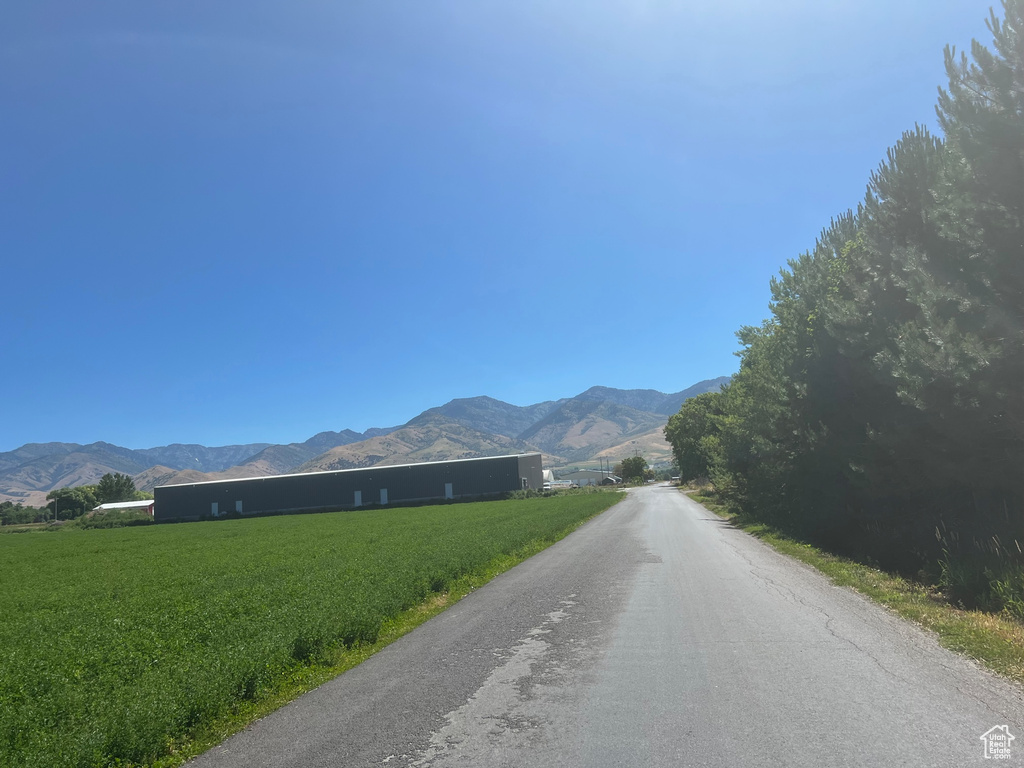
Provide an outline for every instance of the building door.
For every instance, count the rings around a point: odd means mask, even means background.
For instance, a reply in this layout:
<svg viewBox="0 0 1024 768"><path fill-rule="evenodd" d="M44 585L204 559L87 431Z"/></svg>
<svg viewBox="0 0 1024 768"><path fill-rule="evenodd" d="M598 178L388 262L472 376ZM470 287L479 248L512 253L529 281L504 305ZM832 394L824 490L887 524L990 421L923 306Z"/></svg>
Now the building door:
<svg viewBox="0 0 1024 768"><path fill-rule="evenodd" d="M380 490L380 504L385 506L388 502L388 491L385 487Z"/></svg>
<svg viewBox="0 0 1024 768"><path fill-rule="evenodd" d="M211 516L217 517L219 513L218 506L218 502L211 502Z"/></svg>
<svg viewBox="0 0 1024 768"><path fill-rule="evenodd" d="M356 490L354 493L354 507L361 507L362 503L362 497L361 490Z"/></svg>
<svg viewBox="0 0 1024 768"><path fill-rule="evenodd" d="M445 499L453 499L453 483L445 483Z"/></svg>

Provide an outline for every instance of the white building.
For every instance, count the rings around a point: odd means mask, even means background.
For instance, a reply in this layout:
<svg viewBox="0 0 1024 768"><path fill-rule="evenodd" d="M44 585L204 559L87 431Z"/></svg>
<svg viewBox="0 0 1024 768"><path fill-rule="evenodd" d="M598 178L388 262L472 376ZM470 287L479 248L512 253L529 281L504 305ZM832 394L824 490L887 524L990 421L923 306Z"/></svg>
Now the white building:
<svg viewBox="0 0 1024 768"><path fill-rule="evenodd" d="M154 513L154 500L148 500L108 503L99 505L92 510L93 513L112 511L123 511L134 510L145 511L152 517Z"/></svg>

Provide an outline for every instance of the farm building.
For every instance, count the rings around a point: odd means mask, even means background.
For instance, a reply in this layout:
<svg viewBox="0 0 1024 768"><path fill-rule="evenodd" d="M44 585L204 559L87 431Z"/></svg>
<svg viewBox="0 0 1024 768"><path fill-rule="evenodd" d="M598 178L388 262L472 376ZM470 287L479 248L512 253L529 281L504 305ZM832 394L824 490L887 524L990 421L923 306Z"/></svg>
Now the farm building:
<svg viewBox="0 0 1024 768"><path fill-rule="evenodd" d="M146 511L151 517L154 512L154 500L144 500L140 501L114 502L100 504L91 511L97 513L111 511Z"/></svg>
<svg viewBox="0 0 1024 768"><path fill-rule="evenodd" d="M243 515L358 508L369 505L399 505L406 503L496 495L520 489L540 489L542 485L541 453L387 466L163 486L154 489L156 521L176 521L223 517L231 513Z"/></svg>
<svg viewBox="0 0 1024 768"><path fill-rule="evenodd" d="M622 482L622 478L615 475L608 471L602 470L581 469L560 476L559 480L567 480L580 486L617 484Z"/></svg>

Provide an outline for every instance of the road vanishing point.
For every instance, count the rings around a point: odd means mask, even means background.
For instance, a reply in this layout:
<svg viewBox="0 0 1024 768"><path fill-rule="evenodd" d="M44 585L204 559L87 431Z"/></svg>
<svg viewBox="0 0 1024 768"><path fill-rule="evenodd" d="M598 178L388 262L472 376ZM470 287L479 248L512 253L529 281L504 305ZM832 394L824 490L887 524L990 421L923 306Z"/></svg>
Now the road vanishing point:
<svg viewBox="0 0 1024 768"><path fill-rule="evenodd" d="M672 487L650 486L629 491L623 501L553 546L502 575L355 668L261 720L188 764L193 768L270 768L563 766L596 767L929 766L1024 765L1024 690L939 646L933 636L721 520ZM983 735L1000 725L1018 738L1009 759L995 762L985 757Z"/></svg>

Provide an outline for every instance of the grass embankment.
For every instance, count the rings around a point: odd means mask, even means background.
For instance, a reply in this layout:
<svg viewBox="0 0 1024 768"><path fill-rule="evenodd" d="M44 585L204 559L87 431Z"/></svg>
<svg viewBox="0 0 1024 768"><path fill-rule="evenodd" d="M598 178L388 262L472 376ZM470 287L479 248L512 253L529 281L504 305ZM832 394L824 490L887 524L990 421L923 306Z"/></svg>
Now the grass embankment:
<svg viewBox="0 0 1024 768"><path fill-rule="evenodd" d="M989 668L1024 685L1024 624L1005 613L999 614L962 609L950 603L937 587L916 582L828 552L793 538L765 524L750 520L728 509L714 493L704 488L689 494L693 499L721 517L728 519L737 527L764 541L780 552L815 567L838 585L851 587L908 619L936 633L941 644L948 649L970 656Z"/></svg>
<svg viewBox="0 0 1024 768"><path fill-rule="evenodd" d="M356 664L483 583L559 539L619 499L612 493L579 494L560 497L100 530L67 530L48 535L11 536L0 539L4 583L0 596L0 765L46 768L179 764L260 716Z"/></svg>

